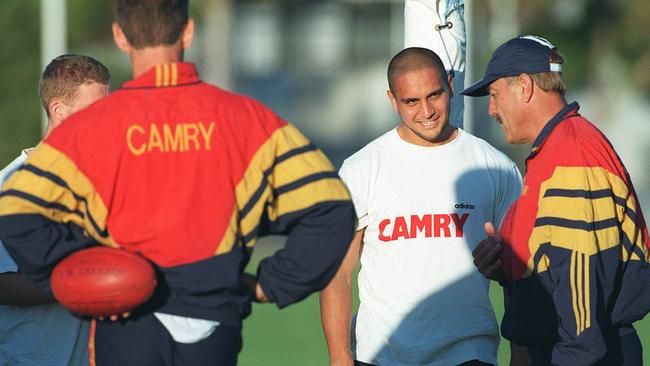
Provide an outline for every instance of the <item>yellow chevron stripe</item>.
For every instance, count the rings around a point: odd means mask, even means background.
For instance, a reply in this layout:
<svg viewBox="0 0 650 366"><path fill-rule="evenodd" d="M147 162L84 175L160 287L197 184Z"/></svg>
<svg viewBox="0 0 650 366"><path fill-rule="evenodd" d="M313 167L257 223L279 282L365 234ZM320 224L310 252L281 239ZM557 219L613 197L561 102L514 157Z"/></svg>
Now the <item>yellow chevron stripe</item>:
<svg viewBox="0 0 650 366"><path fill-rule="evenodd" d="M57 203L64 206L70 210L75 210L78 204L78 201L70 191L60 186L55 184L50 180L42 177L26 170L18 170L10 178L21 182L30 185L30 190L29 194L37 198L39 198L47 202L51 201L52 197L56 197ZM12 197L17 200L23 201L25 199L11 196L6 197L12 201L13 201ZM52 215L64 215L63 211L57 210ZM16 202L16 207L24 206ZM0 213L5 210L0 209ZM27 211L22 213L32 213ZM26 205L28 201L23 204Z"/></svg>
<svg viewBox="0 0 650 366"><path fill-rule="evenodd" d="M308 208L316 204L336 200L349 200L350 196L344 184L339 179L328 178L315 181L294 190L285 193L279 196L269 213L269 219L274 220L283 215Z"/></svg>
<svg viewBox="0 0 650 366"><path fill-rule="evenodd" d="M323 172L333 172L334 168L324 154L319 150L313 150L315 151L306 152L288 159L277 165L274 169L273 175L276 186L279 187L296 181L312 174ZM309 166L309 170L304 168Z"/></svg>
<svg viewBox="0 0 650 366"><path fill-rule="evenodd" d="M116 246L110 235L105 239L94 228L89 218L91 215L100 229L106 231L106 223L108 212L101 197L96 191L93 185L90 181L65 154L46 143L42 143L31 153L26 163L62 178L69 186L71 190L87 200L87 210L84 203L73 198L71 194L51 181L25 171L21 171L11 176L3 186L3 190L13 189L42 199L48 202L58 202L62 200L71 210L83 213L83 219L73 213L66 213L58 210L48 209L24 199L11 196L0 197L0 215L33 214L39 214L53 221L63 223L72 222L85 229L87 233L100 243L111 246Z"/></svg>
<svg viewBox="0 0 650 366"><path fill-rule="evenodd" d="M557 166L552 176L546 181L541 184L540 189L541 193L539 199L541 201L546 190L553 188L558 188L572 190L590 190L594 191L604 189L611 189L616 196L625 198L629 196L629 191L627 186L621 178L601 167L571 167Z"/></svg>
<svg viewBox="0 0 650 366"><path fill-rule="evenodd" d="M261 146L251 160L241 180L237 185L235 190L236 202L238 209L241 210L246 206L260 186L263 178L263 173L272 166L275 157L273 153L274 143L272 139L269 139ZM244 235L254 229L258 224L266 202L270 199L271 192L268 186L254 204L253 209L241 220L239 229Z"/></svg>
<svg viewBox="0 0 650 366"><path fill-rule="evenodd" d="M534 250L531 254L536 252L539 248L539 244L546 243L552 243L553 246L581 252L590 255L596 254L600 251L615 247L619 244L619 231L618 227L613 227L592 231L587 231L550 225L536 227L532 233L529 242L529 247Z"/></svg>
<svg viewBox="0 0 650 366"><path fill-rule="evenodd" d="M161 65L157 65L155 66L156 70L156 74L155 85L157 87L161 87L162 83L162 69Z"/></svg>
<svg viewBox="0 0 650 366"><path fill-rule="evenodd" d="M644 260L650 263L650 254L647 247L644 243L643 235L638 225L637 225L629 218L625 215L622 222L622 230L630 240L634 246L636 246L643 254L643 258L639 258L638 254L632 253L630 259L635 260ZM622 245L622 259L627 258L628 254Z"/></svg>
<svg viewBox="0 0 650 366"><path fill-rule="evenodd" d="M242 236L248 235L251 231L255 229L259 223L259 218L263 215L266 204L270 199L272 191L270 186L267 185L262 195L262 199L257 200L253 207L246 216L241 219L240 225Z"/></svg>
<svg viewBox="0 0 650 366"><path fill-rule="evenodd" d="M623 214L624 208L618 205L615 205L610 197L595 199L580 198L560 197L544 197L542 208L540 206L538 217L558 217L558 213L561 213L561 218L571 220L576 220L589 222L605 220L616 217L620 218Z"/></svg>
<svg viewBox="0 0 650 366"><path fill-rule="evenodd" d="M238 217L237 212L237 208L235 207L232 214L227 228L225 233L215 254L215 255L219 255L231 252L234 246L236 241L237 225L237 219Z"/></svg>
<svg viewBox="0 0 650 366"><path fill-rule="evenodd" d="M0 204L2 207L0 210L0 216L4 216L28 214L37 214L45 217L53 221L61 223L68 223L70 222L82 227L84 226L84 219L73 213L69 213L54 209L48 209L22 198L13 196L5 196L0 199Z"/></svg>
<svg viewBox="0 0 650 366"><path fill-rule="evenodd" d="M283 127L279 129L273 134L272 138L277 145L277 151L276 156L280 156L294 149L298 148L303 147L310 144L310 141L296 128L292 124L288 124Z"/></svg>
<svg viewBox="0 0 650 366"><path fill-rule="evenodd" d="M326 171L331 172L335 169L321 151L312 151L299 154L286 160L273 167L274 162L276 158L290 151L309 145L309 140L292 125L288 124L274 132L270 138L259 148L252 158L235 191L238 209L242 210L248 203L259 188L263 178L263 173L272 167L273 171L267 178L269 183L264 189L251 208L239 223L239 231L244 237L257 227L259 220L272 197L272 187L278 187L304 177ZM274 221L280 215L310 207L318 203L332 200L349 199L349 193L340 180L332 179L325 179L281 195L269 211L269 218ZM220 252L231 249L230 236L236 232L232 223L229 229L233 232L227 234L222 241ZM250 246L255 245L255 239L246 244Z"/></svg>
<svg viewBox="0 0 650 366"><path fill-rule="evenodd" d="M560 166L555 168L552 176L540 185L537 217L553 217L590 222L616 218L621 222L619 226L588 232L549 225L533 229L528 244L531 255L524 276L530 275L534 267L533 259L541 244L550 243L554 246L578 251L589 256L616 246L621 246L621 259L626 259L629 255L620 242L620 230L624 231L628 236L644 254L644 259L635 254L630 256L633 260L642 260L650 261L650 253L643 243L643 239L640 229L625 213L625 207L608 198L595 199L556 197L543 197L549 189L586 190L594 191L604 189L611 189L616 196L626 200L626 206L633 211L637 211L637 202L622 178L601 167L564 167Z"/></svg>
<svg viewBox="0 0 650 366"><path fill-rule="evenodd" d="M260 147L251 160L248 167L236 188L236 201L240 211L247 204L260 186L263 176L263 172L271 168L275 162L275 158L295 149L309 145L310 141L292 125L288 124L274 132L270 138ZM267 179L275 187L288 183L302 177L316 173L328 168L333 172L333 166L321 152L308 152L293 157L279 164ZM240 229L244 235L251 232L258 224L266 203L270 199L272 191L268 186L255 203L252 210L242 220Z"/></svg>
<svg viewBox="0 0 650 366"><path fill-rule="evenodd" d="M235 190L237 207L240 211L247 205L260 187L263 177L263 172L267 171L273 167L273 170L267 178L268 182L262 193L239 223L239 232L244 236L252 232L259 224L259 220L272 197L272 187L278 187L310 175L323 172L331 172L335 169L322 152L318 151L305 152L292 157L272 167L276 158L290 151L309 145L310 141L292 125L288 124L274 132L268 140L255 153ZM272 202L272 207L268 212L270 220L275 220L281 215L310 207L318 203L334 200L349 200L349 193L340 180L334 179L323 179L283 194L279 196L276 202ZM219 253L231 250L235 239L236 227L236 222L232 221L226 234L221 242ZM246 245L253 246L257 240L253 239Z"/></svg>
<svg viewBox="0 0 650 366"><path fill-rule="evenodd" d="M171 86L176 86L178 82L178 67L177 63L172 63L171 66Z"/></svg>

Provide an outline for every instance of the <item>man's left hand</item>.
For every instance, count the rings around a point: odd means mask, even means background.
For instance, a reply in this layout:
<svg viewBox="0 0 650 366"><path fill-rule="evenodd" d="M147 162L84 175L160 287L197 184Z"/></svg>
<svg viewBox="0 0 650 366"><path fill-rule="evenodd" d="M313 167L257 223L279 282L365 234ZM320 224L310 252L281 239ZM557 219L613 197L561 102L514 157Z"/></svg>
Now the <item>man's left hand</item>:
<svg viewBox="0 0 650 366"><path fill-rule="evenodd" d="M499 237L497 232L491 222L486 222L484 227L487 237L487 239L482 240L473 251L474 263L477 268L485 277L496 281L500 281L504 279L504 277L501 265L502 264L500 259L504 244L503 240Z"/></svg>

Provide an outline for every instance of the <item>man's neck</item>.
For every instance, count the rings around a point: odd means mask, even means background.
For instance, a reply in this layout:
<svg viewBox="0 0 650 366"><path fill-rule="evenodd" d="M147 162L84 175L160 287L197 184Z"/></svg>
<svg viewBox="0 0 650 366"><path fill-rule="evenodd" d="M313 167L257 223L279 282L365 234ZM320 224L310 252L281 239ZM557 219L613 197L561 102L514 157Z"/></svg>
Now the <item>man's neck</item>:
<svg viewBox="0 0 650 366"><path fill-rule="evenodd" d="M540 134L543 129L550 120L567 105L563 95L556 93L550 93L536 103L530 106L534 109L530 113L531 116L535 116L531 124L531 130L529 136L531 136L529 143L534 143L534 142Z"/></svg>
<svg viewBox="0 0 650 366"><path fill-rule="evenodd" d="M50 135L49 134L53 131L56 126L60 125L62 121L60 121L52 116L48 118L48 120L46 130L43 136L42 140L43 140Z"/></svg>
<svg viewBox="0 0 650 366"><path fill-rule="evenodd" d="M183 61L183 53L182 48L178 45L172 45L170 46L163 46L149 47L138 50L131 51L130 56L134 78L136 78L143 74L156 65Z"/></svg>

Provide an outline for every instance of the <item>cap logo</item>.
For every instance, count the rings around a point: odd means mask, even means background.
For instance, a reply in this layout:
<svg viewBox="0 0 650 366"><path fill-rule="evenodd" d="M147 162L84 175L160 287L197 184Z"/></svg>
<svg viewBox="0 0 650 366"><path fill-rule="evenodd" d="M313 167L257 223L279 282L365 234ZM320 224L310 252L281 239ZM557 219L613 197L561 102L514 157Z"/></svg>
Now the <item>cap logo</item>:
<svg viewBox="0 0 650 366"><path fill-rule="evenodd" d="M547 40L541 37L530 35L526 35L528 36L524 36L520 37L520 38L534 41L551 49L555 49L556 47Z"/></svg>

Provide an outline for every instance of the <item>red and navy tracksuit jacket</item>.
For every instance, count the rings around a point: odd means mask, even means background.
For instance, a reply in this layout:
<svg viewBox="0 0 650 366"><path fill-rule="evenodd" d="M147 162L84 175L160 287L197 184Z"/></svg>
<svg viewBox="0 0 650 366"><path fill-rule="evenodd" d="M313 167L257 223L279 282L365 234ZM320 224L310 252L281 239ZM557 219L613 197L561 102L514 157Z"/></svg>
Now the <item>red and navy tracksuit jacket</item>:
<svg viewBox="0 0 650 366"><path fill-rule="evenodd" d="M506 285L509 298L502 325L502 332L506 338L528 347L537 364L570 365L593 365L620 346L617 342L634 332L632 324L650 311L650 276L648 231L628 173L607 139L594 125L578 114L578 103L572 103L559 112L544 128L534 143L533 151L527 160L527 171L522 195L507 214L501 228L501 236L508 242L502 257L503 269L511 285ZM610 364L622 364L609 355Z"/></svg>
<svg viewBox="0 0 650 366"><path fill-rule="evenodd" d="M264 234L288 234L285 247L260 263L257 277L268 298L282 307L298 301L327 284L345 255L353 234L355 217L349 194L328 159L294 127L254 100L222 90L200 81L193 63L161 64L125 84L119 90L69 118L37 147L23 166L3 185L0 197L0 238L21 269L44 289L49 290L49 275L54 265L71 252L99 243L142 254L156 265L161 281L153 310L238 325L250 311L250 295L240 286L240 275L249 259L257 237Z"/></svg>

